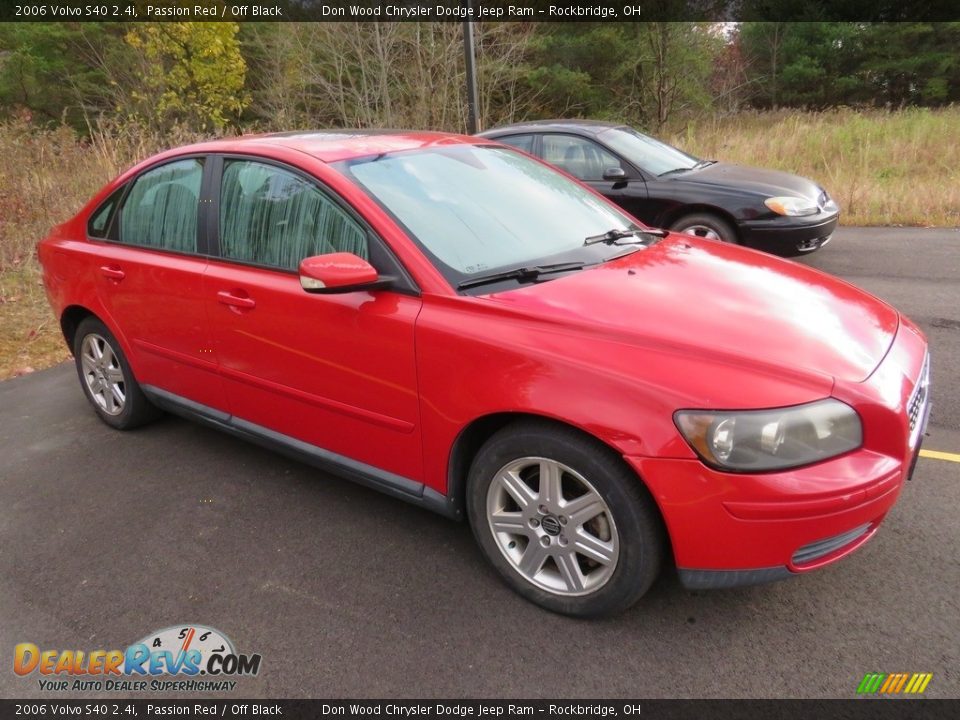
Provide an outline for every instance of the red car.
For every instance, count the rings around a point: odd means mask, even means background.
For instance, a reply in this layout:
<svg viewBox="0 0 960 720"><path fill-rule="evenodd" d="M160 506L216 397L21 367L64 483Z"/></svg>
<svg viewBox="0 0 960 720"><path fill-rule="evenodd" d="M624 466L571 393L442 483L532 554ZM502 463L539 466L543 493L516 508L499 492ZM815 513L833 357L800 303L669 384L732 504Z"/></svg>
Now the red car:
<svg viewBox="0 0 960 720"><path fill-rule="evenodd" d="M46 290L75 358L81 386L100 418L115 429L133 428L166 409L259 443L453 518L467 518L486 557L518 593L551 610L586 617L622 610L642 596L668 561L689 588L725 587L789 577L834 562L868 541L895 502L918 451L929 407L927 342L916 326L891 307L837 278L754 251L646 228L585 186L525 154L484 139L437 134L345 131L255 136L204 143L161 153L123 174L38 246Z"/></svg>

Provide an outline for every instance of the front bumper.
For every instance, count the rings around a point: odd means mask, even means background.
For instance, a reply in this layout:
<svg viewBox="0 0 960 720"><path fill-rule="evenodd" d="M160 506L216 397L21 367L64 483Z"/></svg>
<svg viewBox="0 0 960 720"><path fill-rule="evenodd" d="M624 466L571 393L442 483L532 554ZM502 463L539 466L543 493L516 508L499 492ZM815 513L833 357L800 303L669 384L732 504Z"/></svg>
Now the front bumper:
<svg viewBox="0 0 960 720"><path fill-rule="evenodd" d="M914 418L908 410L926 371L926 344L914 326L905 320L886 358L866 382L848 385L838 383L834 394L858 409L864 421L864 445L858 450L818 464L776 473L742 474L713 470L694 458L625 458L645 481L661 510L669 533L681 581L692 589L727 587L767 582L814 570L842 559L870 540L897 499L916 462L931 408L927 398Z"/></svg>
<svg viewBox="0 0 960 720"><path fill-rule="evenodd" d="M867 451L859 451L815 466L782 473L743 475L718 472L704 466L699 460L627 458L655 493L668 527L681 580L691 588L726 587L782 579L830 564L853 552L871 538L901 492L905 463ZM829 542L837 537L845 539L838 546ZM825 552L812 550L818 544Z"/></svg>
<svg viewBox="0 0 960 720"><path fill-rule="evenodd" d="M776 254L788 256L808 253L818 249L829 242L838 224L839 213L835 212L825 218L822 213L814 216L802 217L788 217L778 216L772 219L745 221L740 224L741 241L744 245Z"/></svg>
<svg viewBox="0 0 960 720"><path fill-rule="evenodd" d="M879 520L860 525L847 532L805 545L796 551L792 557L793 566L777 566L747 570L698 570L679 568L678 573L682 583L689 589L712 589L761 584L789 578L794 574L833 562L856 550L874 535L879 526ZM811 565L814 561L820 562L817 566Z"/></svg>

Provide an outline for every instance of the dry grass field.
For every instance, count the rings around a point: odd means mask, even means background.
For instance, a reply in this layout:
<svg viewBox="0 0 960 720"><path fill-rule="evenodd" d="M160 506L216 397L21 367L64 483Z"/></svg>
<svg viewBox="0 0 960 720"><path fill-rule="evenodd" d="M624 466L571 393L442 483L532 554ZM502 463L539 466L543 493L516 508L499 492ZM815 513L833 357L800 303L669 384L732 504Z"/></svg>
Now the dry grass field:
<svg viewBox="0 0 960 720"><path fill-rule="evenodd" d="M782 169L815 178L840 202L844 225L960 226L960 107L940 110L905 110L896 112L839 110L821 113L748 113L729 118L700 121L668 135L664 139L702 157ZM40 130L22 121L0 123L0 372L0 379L47 367L68 357L59 328L46 303L35 254L35 244L54 225L74 215L103 184L136 161L164 147L189 141L187 137L167 138L146 137L131 130L102 131L92 139L80 139L71 129Z"/></svg>
<svg viewBox="0 0 960 720"><path fill-rule="evenodd" d="M52 226L70 218L107 182L132 164L165 147L190 140L183 137L166 141L125 131L99 134L91 139L81 140L72 129L40 130L24 121L0 123L0 285L0 380L49 366L69 357L58 323L50 311L41 282L35 247Z"/></svg>
<svg viewBox="0 0 960 720"><path fill-rule="evenodd" d="M669 135L664 139L700 157L785 170L817 180L840 202L842 225L888 225L954 227L960 225L960 106L941 110L911 109L894 112L839 110L816 113L745 113L729 118L707 120L687 126L684 130Z"/></svg>

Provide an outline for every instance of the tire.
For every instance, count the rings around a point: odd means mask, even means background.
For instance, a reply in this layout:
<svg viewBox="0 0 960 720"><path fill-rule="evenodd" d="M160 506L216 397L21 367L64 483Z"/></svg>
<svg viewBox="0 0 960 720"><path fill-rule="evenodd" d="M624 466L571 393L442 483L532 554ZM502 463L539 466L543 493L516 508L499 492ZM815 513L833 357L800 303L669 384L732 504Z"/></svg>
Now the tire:
<svg viewBox="0 0 960 720"><path fill-rule="evenodd" d="M477 453L469 471L466 502L469 520L476 539L486 557L510 587L525 598L551 611L578 617L592 617L617 613L629 607L646 592L660 572L664 548L664 533L661 517L645 486L614 451L574 429L547 422L523 421L508 425L490 438ZM551 478L546 486L540 479Z"/></svg>
<svg viewBox="0 0 960 720"><path fill-rule="evenodd" d="M81 386L88 400L101 420L111 427L120 430L133 429L153 420L160 415L160 411L150 403L139 386L116 338L102 322L94 317L88 317L80 323L75 334L73 352L77 371Z"/></svg>
<svg viewBox="0 0 960 720"><path fill-rule="evenodd" d="M707 239L711 239L733 244L739 244L738 235L729 222L715 215L707 213L697 213L684 216L671 225L671 230L688 234Z"/></svg>

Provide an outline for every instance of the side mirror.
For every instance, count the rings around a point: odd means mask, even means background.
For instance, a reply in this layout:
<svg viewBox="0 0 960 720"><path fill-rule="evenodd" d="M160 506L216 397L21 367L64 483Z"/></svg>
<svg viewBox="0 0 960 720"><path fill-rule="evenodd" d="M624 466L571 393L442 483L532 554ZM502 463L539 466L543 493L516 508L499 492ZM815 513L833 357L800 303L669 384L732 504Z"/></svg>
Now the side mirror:
<svg viewBox="0 0 960 720"><path fill-rule="evenodd" d="M627 180L627 172L621 167L613 167L605 170L602 177L604 181L617 182L623 182Z"/></svg>
<svg viewBox="0 0 960 720"><path fill-rule="evenodd" d="M380 279L375 268L365 260L352 253L339 252L308 257L301 261L299 267L300 282L303 289L311 293L339 293L365 289L377 284Z"/></svg>

